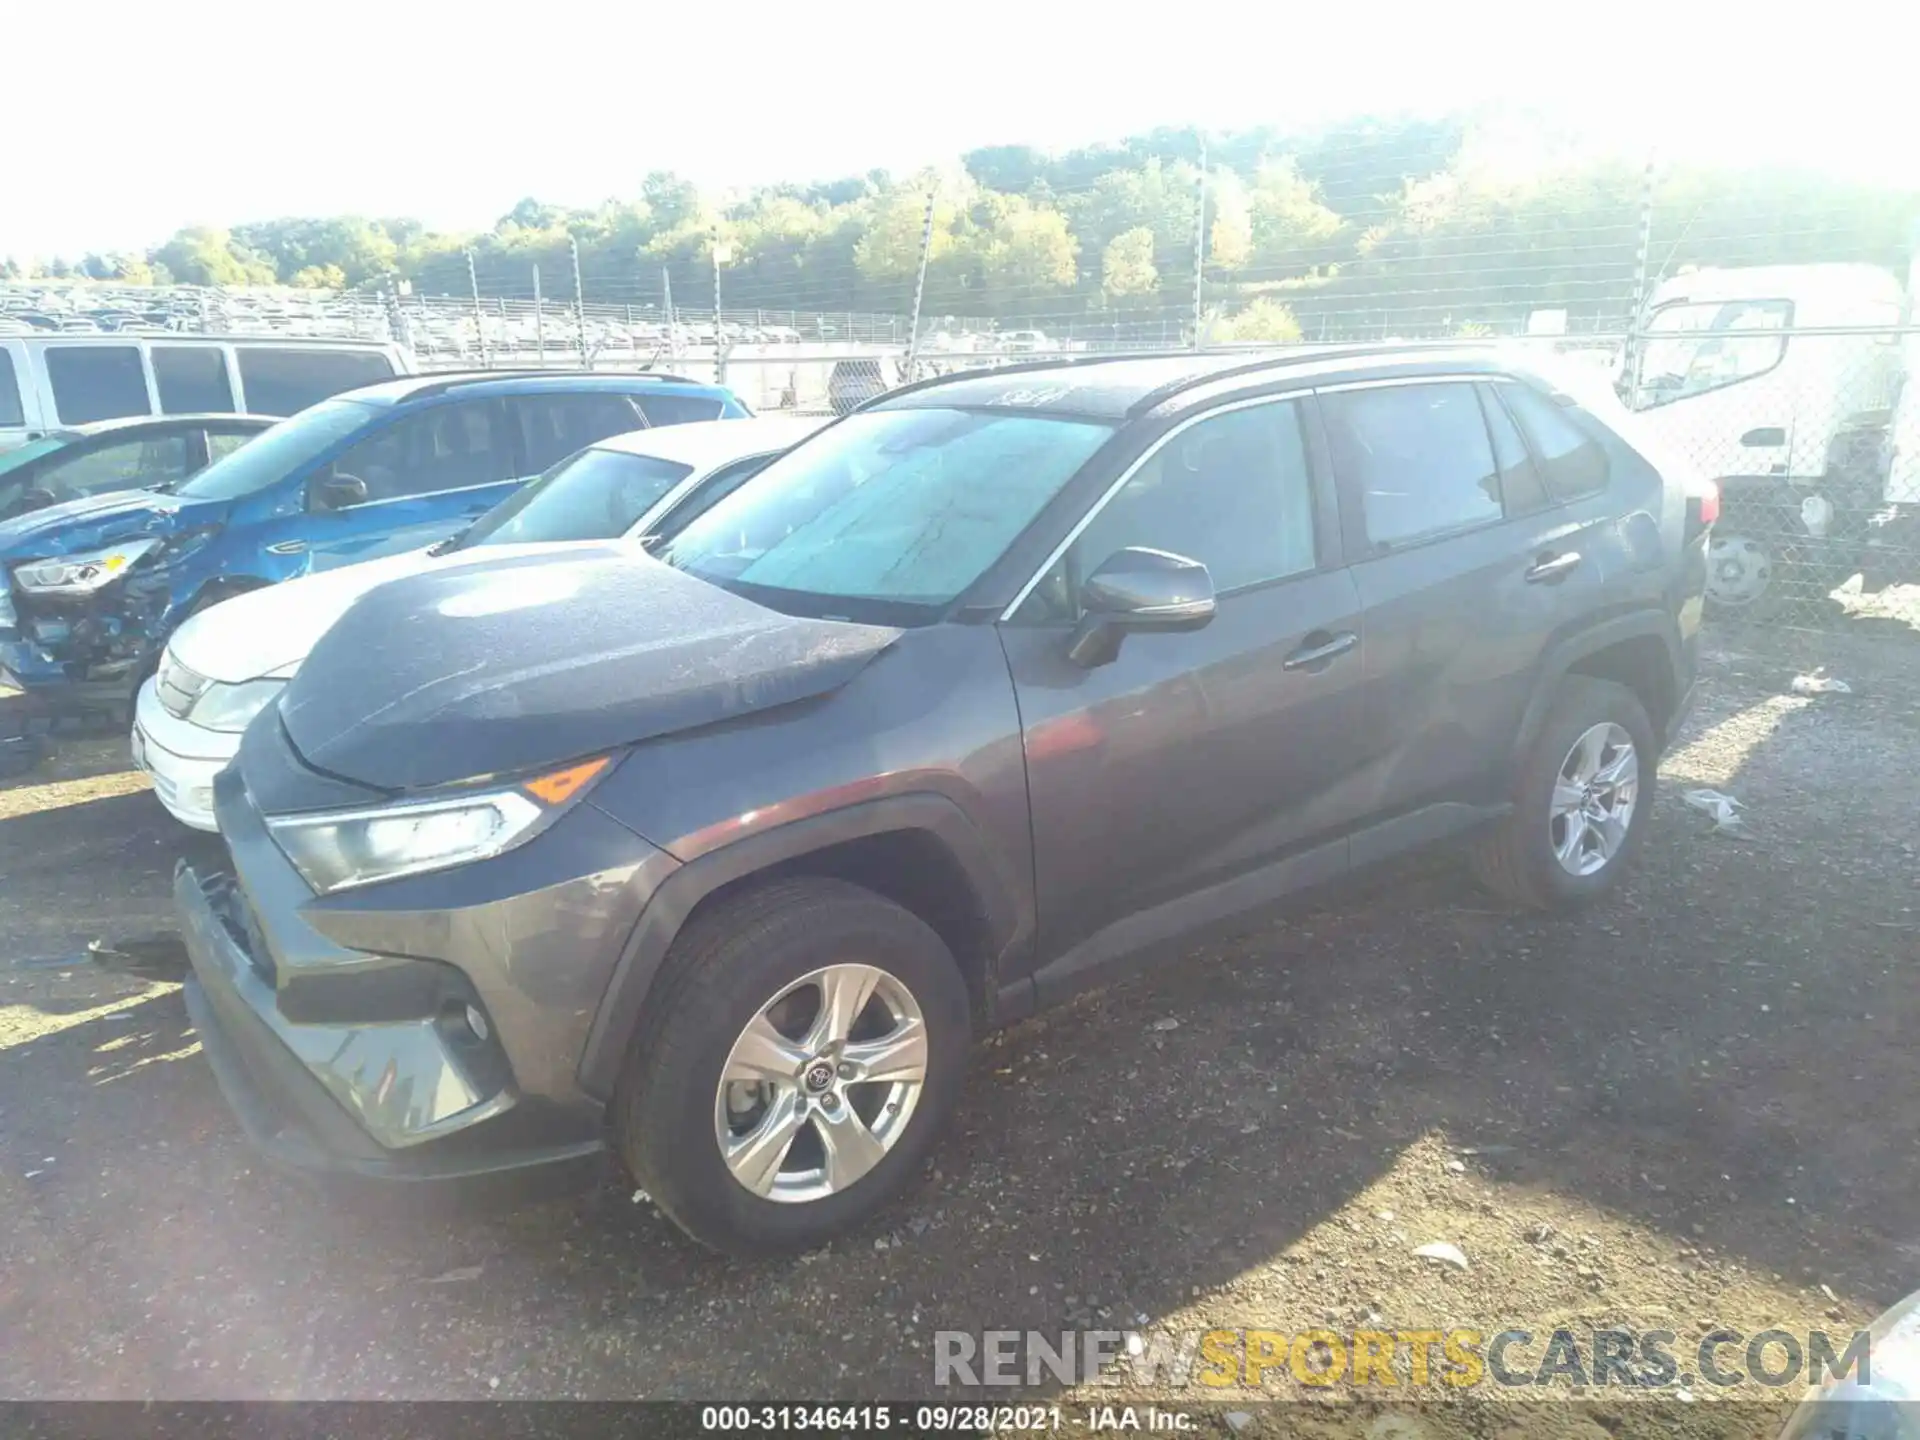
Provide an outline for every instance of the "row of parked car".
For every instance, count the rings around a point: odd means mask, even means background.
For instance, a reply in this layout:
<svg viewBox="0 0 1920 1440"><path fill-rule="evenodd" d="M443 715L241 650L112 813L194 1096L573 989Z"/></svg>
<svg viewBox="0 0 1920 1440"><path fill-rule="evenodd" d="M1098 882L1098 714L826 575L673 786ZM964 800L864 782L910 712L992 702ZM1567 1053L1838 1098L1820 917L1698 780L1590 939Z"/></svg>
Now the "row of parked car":
<svg viewBox="0 0 1920 1440"><path fill-rule="evenodd" d="M725 389L654 375L477 374L392 380L339 394L261 432L189 477L57 503L0 524L10 610L0 620L0 661L30 694L134 693L133 751L172 813L224 841L176 873L189 1007L208 1060L246 1130L273 1158L304 1171L421 1185L599 1172L611 1153L690 1235L738 1254L807 1246L859 1223L917 1175L958 1100L970 1039L1312 886L1426 842L1464 836L1482 879L1521 905L1580 905L1609 891L1644 838L1658 756L1688 709L1715 490L1647 449L1610 393L1479 350L1371 348L1256 359L1217 355L1040 362L899 387L824 425L754 417Z"/></svg>

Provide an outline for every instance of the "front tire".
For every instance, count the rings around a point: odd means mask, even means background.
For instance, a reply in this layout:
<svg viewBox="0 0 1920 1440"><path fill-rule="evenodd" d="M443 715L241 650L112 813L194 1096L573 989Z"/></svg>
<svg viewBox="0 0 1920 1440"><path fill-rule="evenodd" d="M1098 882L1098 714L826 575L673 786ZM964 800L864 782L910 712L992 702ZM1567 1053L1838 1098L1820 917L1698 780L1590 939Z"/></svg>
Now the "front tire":
<svg viewBox="0 0 1920 1440"><path fill-rule="evenodd" d="M758 1256L814 1247L859 1224L893 1199L921 1167L955 1106L963 1083L971 1037L970 1003L959 969L940 936L912 913L869 891L838 879L805 878L766 884L695 918L671 949L615 1095L615 1141L635 1178L665 1214L698 1242L737 1256Z"/></svg>
<svg viewBox="0 0 1920 1440"><path fill-rule="evenodd" d="M1515 771L1509 816L1477 838L1470 853L1476 876L1491 890L1514 903L1531 909L1570 909L1591 903L1612 889L1632 863L1643 838L1655 790L1657 751L1653 727L1639 699L1623 685L1589 676L1566 676L1539 732Z"/></svg>

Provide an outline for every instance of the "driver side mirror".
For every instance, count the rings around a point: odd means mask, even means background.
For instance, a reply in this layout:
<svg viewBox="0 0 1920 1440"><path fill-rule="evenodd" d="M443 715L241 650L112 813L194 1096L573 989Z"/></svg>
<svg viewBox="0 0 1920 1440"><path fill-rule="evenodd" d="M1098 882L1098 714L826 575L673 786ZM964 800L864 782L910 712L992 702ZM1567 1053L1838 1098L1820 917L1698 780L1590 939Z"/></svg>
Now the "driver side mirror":
<svg viewBox="0 0 1920 1440"><path fill-rule="evenodd" d="M1087 669L1112 662L1126 634L1137 631L1193 631L1210 623L1216 610L1215 591L1206 565L1187 557L1143 547L1127 547L1111 555L1080 584L1083 617L1067 652L1071 661Z"/></svg>
<svg viewBox="0 0 1920 1440"><path fill-rule="evenodd" d="M310 508L314 510L338 510L366 502L369 491L364 480L348 475L330 474L314 481L310 489Z"/></svg>

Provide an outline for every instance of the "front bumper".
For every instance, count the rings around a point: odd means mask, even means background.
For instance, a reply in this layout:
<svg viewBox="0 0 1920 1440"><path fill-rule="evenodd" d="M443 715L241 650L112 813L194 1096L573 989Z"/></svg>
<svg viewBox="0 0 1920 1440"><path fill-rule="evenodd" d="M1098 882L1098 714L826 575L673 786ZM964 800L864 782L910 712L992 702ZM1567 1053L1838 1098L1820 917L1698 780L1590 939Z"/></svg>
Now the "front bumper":
<svg viewBox="0 0 1920 1440"><path fill-rule="evenodd" d="M217 828L214 810L214 780L238 752L240 735L210 730L169 713L158 699L153 679L143 683L135 703L130 747L135 766L151 778L154 792L166 809L180 822L199 831L214 832Z"/></svg>
<svg viewBox="0 0 1920 1440"><path fill-rule="evenodd" d="M586 806L519 850L460 869L398 880L331 897L317 897L274 845L242 782L239 766L229 766L216 779L216 811L234 873L183 865L175 874L175 902L192 967L187 999L215 1076L251 1138L275 1161L313 1173L402 1181L509 1180L516 1191L603 1174L606 1152L602 1102L579 1088L576 1072L587 1029L632 920L634 896L649 892L668 857Z"/></svg>

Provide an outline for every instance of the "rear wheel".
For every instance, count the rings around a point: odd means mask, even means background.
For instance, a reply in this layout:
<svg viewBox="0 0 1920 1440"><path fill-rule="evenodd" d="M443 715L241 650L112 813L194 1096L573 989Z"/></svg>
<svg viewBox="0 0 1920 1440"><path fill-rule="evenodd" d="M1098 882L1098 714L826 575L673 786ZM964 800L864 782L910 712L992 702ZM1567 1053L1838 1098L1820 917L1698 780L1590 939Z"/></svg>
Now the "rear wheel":
<svg viewBox="0 0 1920 1440"><path fill-rule="evenodd" d="M1655 786L1656 744L1652 725L1635 694L1614 682L1576 675L1565 678L1540 731L1515 772L1509 816L1475 840L1471 860L1481 881L1504 898L1531 908L1568 908L1591 902L1610 890L1629 866L1643 836Z"/></svg>
<svg viewBox="0 0 1920 1440"><path fill-rule="evenodd" d="M860 887L836 880L802 879L768 884L697 918L673 947L615 1097L615 1131L626 1164L662 1211L697 1240L728 1253L754 1255L810 1247L858 1224L898 1194L925 1159L959 1096L970 1039L970 1005L958 968L939 936L910 912Z"/></svg>

